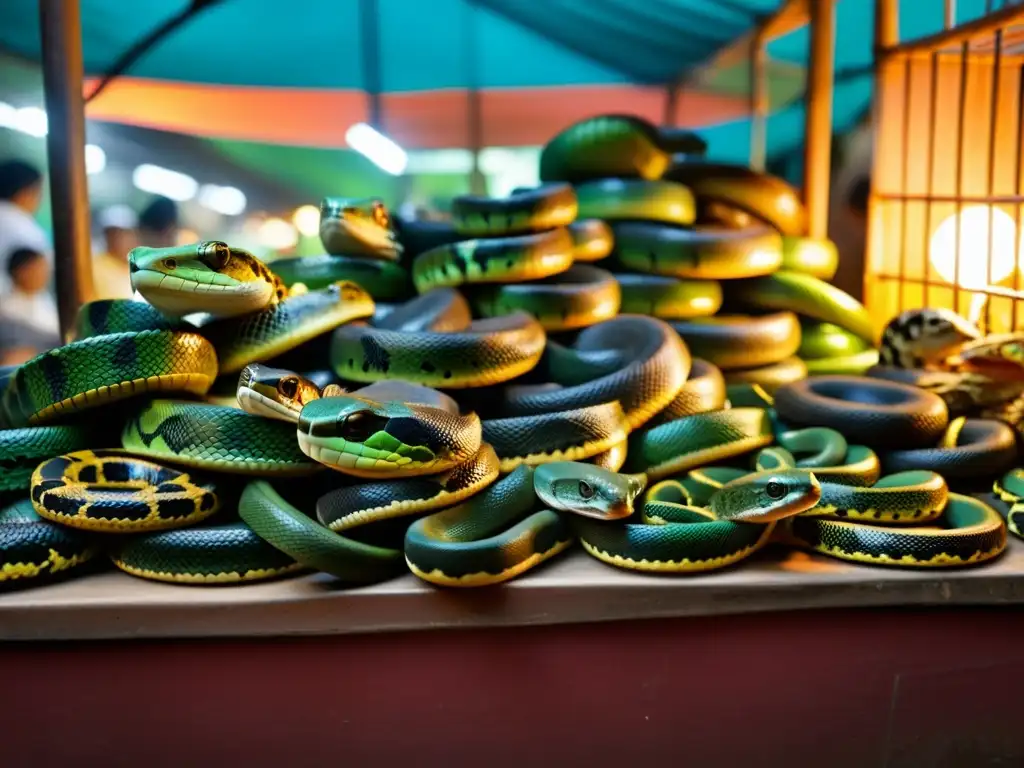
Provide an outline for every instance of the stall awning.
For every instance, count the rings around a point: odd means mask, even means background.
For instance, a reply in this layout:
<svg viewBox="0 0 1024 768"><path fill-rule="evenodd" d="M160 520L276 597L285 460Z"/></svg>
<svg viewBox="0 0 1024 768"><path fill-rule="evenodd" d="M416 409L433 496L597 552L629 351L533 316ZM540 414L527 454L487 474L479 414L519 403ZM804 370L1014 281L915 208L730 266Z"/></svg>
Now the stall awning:
<svg viewBox="0 0 1024 768"><path fill-rule="evenodd" d="M409 148L467 146L467 93L473 88L481 94L484 145L538 145L567 124L600 111L627 111L661 121L665 110L665 86L752 30L779 7L781 0L652 0L643 4L628 0L379 0L370 3L311 0L288 4L276 0L222 0L196 13L153 47L87 108L91 118L224 138L321 146L344 146L344 129L368 116L367 90L383 94L383 128ZM82 0L82 31L86 74L100 78L132 45L191 6L186 0L153 0L131 4L118 0ZM741 61L709 78L689 83L677 103L676 118L679 125L708 126L746 115L745 72ZM22 2L0 5L0 48L38 61L40 46L35 4ZM784 103L800 90L804 73L799 65L773 74L775 103ZM362 8L378 8L376 33L367 34ZM380 40L375 66L372 45L363 45L366 39Z"/></svg>

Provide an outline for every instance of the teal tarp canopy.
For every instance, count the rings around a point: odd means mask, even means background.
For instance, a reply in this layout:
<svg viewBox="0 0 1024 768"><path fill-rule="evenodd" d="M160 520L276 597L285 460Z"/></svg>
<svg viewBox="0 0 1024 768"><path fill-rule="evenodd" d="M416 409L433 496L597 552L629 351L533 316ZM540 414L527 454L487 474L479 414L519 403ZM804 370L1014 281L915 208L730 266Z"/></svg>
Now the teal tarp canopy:
<svg viewBox="0 0 1024 768"><path fill-rule="evenodd" d="M422 0L377 0L381 59L380 90L398 92L467 87L526 87L625 82L664 83L739 37L779 5L779 0ZM223 0L201 11L131 67L132 76L239 85L361 89L369 87L363 61L363 21L358 0ZM81 0L85 68L90 75L105 73L120 55L150 31L191 4L184 0ZM7 0L0 4L0 47L35 59L40 55L37 0Z"/></svg>
<svg viewBox="0 0 1024 768"><path fill-rule="evenodd" d="M873 60L875 4L872 0L839 0L836 4L836 23L835 86L833 108L833 131L841 134L853 127L871 106L873 80L871 68ZM944 3L939 0L902 0L899 4L899 27L901 40L913 39L941 32L944 22ZM805 111L803 103L799 102L770 116L767 130L769 152L775 156L790 152L803 142ZM746 160L750 137L750 121L741 120L701 131L714 149L720 147L732 160ZM806 61L810 33L808 28L803 28L773 42L768 48L770 57L784 61L801 62ZM957 24L984 16L987 10L1013 4L1008 0L960 0L955 3Z"/></svg>
<svg viewBox="0 0 1024 768"><path fill-rule="evenodd" d="M461 88L543 87L592 84L666 83L745 33L780 5L779 0L379 0L380 91L398 92ZM209 83L311 88L362 89L368 87L362 47L363 29L359 2L338 0L223 0L202 11L143 56L127 73L132 76ZM141 37L190 5L184 0L82 0L83 46L87 73L100 76ZM874 2L870 0L839 0L836 5L837 25L834 120L837 131L849 129L870 105ZM37 0L7 0L0 4L0 48L37 60L40 55ZM944 4L938 0L903 0L900 4L900 32L904 39L930 34L942 28ZM768 141L771 154L785 153L802 143L804 108L796 103L769 118ZM749 146L749 121L741 120L705 130L713 154L724 159L744 160ZM771 43L768 54L774 59L803 64L806 60L809 32L805 27ZM958 23L982 15L993 0L960 0L956 5Z"/></svg>

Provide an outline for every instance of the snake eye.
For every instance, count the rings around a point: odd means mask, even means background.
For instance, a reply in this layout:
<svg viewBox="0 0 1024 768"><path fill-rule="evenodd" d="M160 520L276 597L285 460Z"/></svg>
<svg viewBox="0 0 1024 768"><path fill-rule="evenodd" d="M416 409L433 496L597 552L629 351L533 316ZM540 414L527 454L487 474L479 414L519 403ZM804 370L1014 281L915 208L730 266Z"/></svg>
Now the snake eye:
<svg viewBox="0 0 1024 768"><path fill-rule="evenodd" d="M168 270L172 270L176 269L177 265L176 259L172 258L168 258L163 260L163 264L164 268Z"/></svg>
<svg viewBox="0 0 1024 768"><path fill-rule="evenodd" d="M357 442L362 442L373 434L376 430L374 423L374 419L370 418L371 414L366 411L357 411L347 415L344 420L339 426L338 435L348 441Z"/></svg>
<svg viewBox="0 0 1024 768"><path fill-rule="evenodd" d="M230 248L224 243L217 243L214 249L214 261L221 267L227 264L230 258Z"/></svg>
<svg viewBox="0 0 1024 768"><path fill-rule="evenodd" d="M768 496L773 499L780 499L786 494L786 489L783 483L774 480L767 483L765 489Z"/></svg>
<svg viewBox="0 0 1024 768"><path fill-rule="evenodd" d="M578 490L580 496L585 499L589 499L593 497L595 492L593 487L585 481L580 480Z"/></svg>
<svg viewBox="0 0 1024 768"><path fill-rule="evenodd" d="M292 399L296 396L298 389L298 382L296 378L292 377L288 377L280 381L278 385L279 392L284 396Z"/></svg>
<svg viewBox="0 0 1024 768"><path fill-rule="evenodd" d="M218 271L224 268L228 263L230 259L230 248L226 243L219 241L210 241L202 244L199 251L199 259L207 266L214 271Z"/></svg>

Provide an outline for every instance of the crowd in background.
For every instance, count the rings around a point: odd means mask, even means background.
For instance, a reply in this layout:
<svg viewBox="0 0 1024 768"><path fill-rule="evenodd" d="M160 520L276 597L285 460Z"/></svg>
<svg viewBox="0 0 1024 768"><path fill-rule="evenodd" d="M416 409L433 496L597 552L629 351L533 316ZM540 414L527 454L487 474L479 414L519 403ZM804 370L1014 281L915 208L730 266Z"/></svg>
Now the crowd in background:
<svg viewBox="0 0 1024 768"><path fill-rule="evenodd" d="M54 283L54 259L52 242L36 218L41 204L44 179L42 171L19 159L0 163L0 366L19 364L61 343ZM94 299L132 298L133 293L130 285L127 255L137 245L162 247L176 244L179 225L177 205L170 199L157 197L138 214L126 206L115 206L98 212L95 221L99 236L93 248Z"/></svg>

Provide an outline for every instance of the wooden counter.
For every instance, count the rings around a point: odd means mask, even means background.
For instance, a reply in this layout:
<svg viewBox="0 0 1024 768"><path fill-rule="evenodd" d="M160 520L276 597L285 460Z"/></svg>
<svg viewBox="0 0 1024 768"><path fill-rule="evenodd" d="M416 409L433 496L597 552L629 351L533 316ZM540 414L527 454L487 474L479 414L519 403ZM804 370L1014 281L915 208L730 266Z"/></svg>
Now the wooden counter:
<svg viewBox="0 0 1024 768"><path fill-rule="evenodd" d="M242 586L180 586L147 581L116 572L96 574L58 584L0 594L0 640L51 640L322 635L451 628L540 625L630 619L679 617L828 608L948 605L992 605L1024 603L1024 542L1011 537L1008 549L999 559L984 566L961 570L911 570L863 566L779 548L768 549L737 567L705 575L647 576L612 568L575 549L526 576L499 587L461 590L433 588L410 575L369 587L345 589L323 574Z"/></svg>

